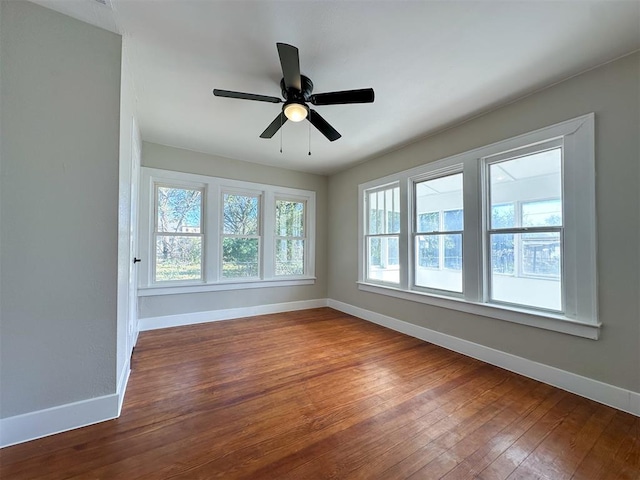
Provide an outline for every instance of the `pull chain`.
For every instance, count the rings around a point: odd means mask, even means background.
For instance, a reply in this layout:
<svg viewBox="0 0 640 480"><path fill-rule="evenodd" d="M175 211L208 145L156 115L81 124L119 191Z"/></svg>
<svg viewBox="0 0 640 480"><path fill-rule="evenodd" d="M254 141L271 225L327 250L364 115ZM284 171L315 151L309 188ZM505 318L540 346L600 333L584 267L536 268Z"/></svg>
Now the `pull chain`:
<svg viewBox="0 0 640 480"><path fill-rule="evenodd" d="M280 152L282 155L282 136L283 134L282 129L283 121L282 117L283 115L281 112L280 117Z"/></svg>
<svg viewBox="0 0 640 480"><path fill-rule="evenodd" d="M311 123L310 121L308 122L309 128L309 134L308 145L309 145L308 152L309 157L311 154L311 149L310 151L311 145Z"/></svg>

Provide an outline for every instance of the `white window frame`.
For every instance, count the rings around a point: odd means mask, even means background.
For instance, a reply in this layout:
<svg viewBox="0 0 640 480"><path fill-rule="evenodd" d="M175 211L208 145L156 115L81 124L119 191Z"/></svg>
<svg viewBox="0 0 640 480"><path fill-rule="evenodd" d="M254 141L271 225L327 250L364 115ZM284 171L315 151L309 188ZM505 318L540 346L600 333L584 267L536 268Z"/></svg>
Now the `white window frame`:
<svg viewBox="0 0 640 480"><path fill-rule="evenodd" d="M364 247L368 260L368 247L370 238L380 238L382 242L387 243L389 238L391 238L400 237L400 233L383 233L369 234L369 224L370 218L369 214L368 195L364 201L366 210L364 222L366 231L364 233ZM371 284L388 285L393 287L397 287L398 283L369 278L368 263L366 260L363 267L365 268L364 275L365 280ZM381 192L379 191L393 190L400 187L398 182L392 182L388 184L383 184L367 190L366 194ZM383 229L386 230L388 224L386 211L384 211ZM386 251L388 259L388 247L383 248ZM400 214L400 223L402 223L402 214ZM402 240L399 238L399 244ZM399 266L401 262L399 258ZM399 195L402 195L401 190Z"/></svg>
<svg viewBox="0 0 640 480"><path fill-rule="evenodd" d="M597 292L595 178L595 116L591 113L528 133L359 185L358 286L360 290L404 299L592 339L598 339L601 326L598 317ZM558 313L488 302L487 230L486 187L486 159L548 142L560 138L563 146L563 172L562 176L564 245L562 270L564 277L564 313ZM439 176L458 168L463 170L464 233L463 238L463 295L459 297L441 292L427 292L413 288L413 259L415 248L413 244L414 214L413 184L422 179ZM365 217L365 197L368 191L395 182L400 184L401 225L400 240L400 285L381 285L366 282L364 237Z"/></svg>
<svg viewBox="0 0 640 480"><path fill-rule="evenodd" d="M205 275L204 268L204 252L205 235L203 227L205 207L204 201L205 195L205 185L195 184L188 186L182 183L167 184L160 182L153 184L153 218L152 222L153 228L153 232L151 238L151 249L155 258L156 250L156 243L159 236L190 237L199 237L201 240L201 254L200 263L201 279L192 279L180 280L180 284L194 284L201 283ZM180 232L160 232L158 226L158 210L157 205L158 189L163 187L167 188L193 190L201 192L201 204L200 233ZM156 279L156 262L154 261L151 266L151 278ZM172 285L172 281L153 281L159 285Z"/></svg>
<svg viewBox="0 0 640 480"><path fill-rule="evenodd" d="M148 296L272 287L285 287L314 284L316 280L315 273L315 232L316 214L315 209L316 195L313 191L213 177L209 176L142 167L141 172L139 230L139 238L141 259L139 274L138 296ZM154 241L155 217L155 185L181 188L198 189L203 192L203 212L202 225L203 243L202 250L203 274L201 280L166 281L154 282L155 247ZM223 192L253 195L260 195L260 238L259 278L222 278L222 210ZM303 275L275 275L275 199L292 199L305 202L306 231Z"/></svg>
<svg viewBox="0 0 640 480"><path fill-rule="evenodd" d="M304 208L303 217L303 236L283 236L278 234L276 227L276 222L274 222L274 236L273 249L274 275L278 278L288 278L292 276L288 275L277 275L275 272L275 261L277 253L276 249L277 241L280 240L292 240L290 241L302 240L304 246L303 269L306 269L308 240L309 236L308 231L308 199L305 197L294 196L276 195L273 204L274 217L278 201L300 203L302 203Z"/></svg>
<svg viewBox="0 0 640 480"><path fill-rule="evenodd" d="M263 239L264 241L263 231L264 201L262 191L258 190L237 189L226 187L222 187L220 195L220 207L219 216L223 219L224 211L224 198L225 194L257 198L258 208L258 226L256 234L252 235L242 235L228 234L224 233L224 221L220 221L219 230L220 241L218 255L220 259L218 277L222 281L241 280L245 281L250 280L258 280L261 278L263 269ZM258 243L258 275L249 277L224 277L223 272L223 243L225 238L244 238L257 239Z"/></svg>

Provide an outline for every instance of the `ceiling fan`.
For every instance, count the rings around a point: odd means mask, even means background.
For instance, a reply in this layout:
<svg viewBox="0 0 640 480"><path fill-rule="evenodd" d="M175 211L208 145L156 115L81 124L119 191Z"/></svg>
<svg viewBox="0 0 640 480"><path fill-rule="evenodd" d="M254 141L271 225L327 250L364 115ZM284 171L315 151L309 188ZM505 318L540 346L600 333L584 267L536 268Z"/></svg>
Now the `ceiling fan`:
<svg viewBox="0 0 640 480"><path fill-rule="evenodd" d="M308 106L307 102L317 106L359 103L372 103L374 99L374 92L372 88L313 94L313 82L307 77L300 74L299 57L298 48L284 43L276 43L283 74L280 84L283 100L277 97L216 89L212 90L215 96L266 102L275 103L284 103L282 111L259 137L264 138L272 138L275 134L287 120L298 122L306 118L330 141L334 141L342 137L322 116Z"/></svg>

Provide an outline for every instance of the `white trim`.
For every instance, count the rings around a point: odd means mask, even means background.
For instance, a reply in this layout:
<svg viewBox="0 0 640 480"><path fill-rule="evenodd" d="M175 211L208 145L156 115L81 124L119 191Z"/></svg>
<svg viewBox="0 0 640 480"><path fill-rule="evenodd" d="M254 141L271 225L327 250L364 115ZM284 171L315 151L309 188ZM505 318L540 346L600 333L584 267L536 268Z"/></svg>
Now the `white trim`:
<svg viewBox="0 0 640 480"><path fill-rule="evenodd" d="M477 303L462 299L446 296L441 296L424 292L412 291L407 291L396 288L359 282L358 289L362 291L395 297L415 302L427 304L501 320L582 337L597 340L600 332L601 323L594 324L581 322L559 315L543 312L537 312L530 310L522 310L501 305L486 303Z"/></svg>
<svg viewBox="0 0 640 480"><path fill-rule="evenodd" d="M129 358L123 368L120 377L118 384L117 390L118 402L118 407L117 416L119 417L121 413L126 391L127 386L131 371L130 366L130 358ZM136 333L136 340L137 338L137 331Z"/></svg>
<svg viewBox="0 0 640 480"><path fill-rule="evenodd" d="M59 433L113 419L118 417L118 394L110 394L46 409L6 418L0 420L0 448L2 448Z"/></svg>
<svg viewBox="0 0 640 480"><path fill-rule="evenodd" d="M640 393L628 390L520 357L403 321L381 314L332 299L328 299L327 306L343 312L448 349L553 386L640 417Z"/></svg>
<svg viewBox="0 0 640 480"><path fill-rule="evenodd" d="M258 288L283 287L306 285L311 285L315 283L316 277L306 277L304 278L297 278L258 280L221 282L214 284L167 285L165 286L158 284L148 287L138 288L138 297L174 294L195 293L201 292L234 290Z"/></svg>
<svg viewBox="0 0 640 480"><path fill-rule="evenodd" d="M317 308L327 306L327 299L316 299L312 300L307 300L265 305L261 305L250 307L244 307L182 314L143 318L139 319L140 325L140 331L146 331L164 328L197 324L261 315Z"/></svg>
<svg viewBox="0 0 640 480"><path fill-rule="evenodd" d="M117 418L120 416L127 386L131 371L129 361L127 361L120 374L118 384L117 393L66 404L37 411L0 419L0 448L2 448L90 425Z"/></svg>
<svg viewBox="0 0 640 480"><path fill-rule="evenodd" d="M599 332L596 255L595 162L594 158L595 116L591 113L582 116L469 151L365 182L358 186L358 283L361 290L469 312L498 319L598 340ZM488 253L486 208L481 208L487 197L485 182L487 160L499 155L514 155L536 145L541 148L553 140L563 144L563 221L564 225L563 276L564 311L556 313L522 305L509 306L497 303L488 303ZM413 184L418 181L439 176L457 169L462 164L464 186L463 191L465 205L463 247L465 259L462 295L433 291L431 297L424 296L423 291L413 285L415 247L412 242L414 215ZM397 285L366 279L366 193L398 182L401 187L401 227L399 236L400 280ZM461 307L461 302L469 303L469 308ZM445 295L449 298L449 303L443 300Z"/></svg>
<svg viewBox="0 0 640 480"><path fill-rule="evenodd" d="M141 167L141 181L139 227L139 253L143 261L139 268L139 296L241 289L248 288L290 286L312 284L307 280L315 278L315 251L316 191L235 180L152 168ZM154 282L155 229L156 215L155 184L179 188L198 189L202 191L202 212L200 237L204 239L202 245L202 278L194 281ZM223 278L221 260L223 234L221 219L223 192L234 192L258 196L260 200L259 232L255 237L259 239L260 259L260 278L242 279ZM275 198L287 198L305 201L305 247L304 276L275 276L275 245ZM263 286L258 284L262 282L269 282ZM151 289L152 293L141 293Z"/></svg>

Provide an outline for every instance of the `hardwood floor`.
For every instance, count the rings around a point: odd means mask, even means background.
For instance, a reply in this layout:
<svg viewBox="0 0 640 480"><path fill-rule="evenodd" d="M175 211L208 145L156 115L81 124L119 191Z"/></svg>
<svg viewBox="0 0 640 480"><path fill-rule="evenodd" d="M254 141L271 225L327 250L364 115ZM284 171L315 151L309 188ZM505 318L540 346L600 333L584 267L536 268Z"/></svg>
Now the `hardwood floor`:
<svg viewBox="0 0 640 480"><path fill-rule="evenodd" d="M133 360L133 368L121 418L0 450L0 479L7 479L252 479L488 479L640 479L640 419L563 391L327 308L317 309L141 333Z"/></svg>

